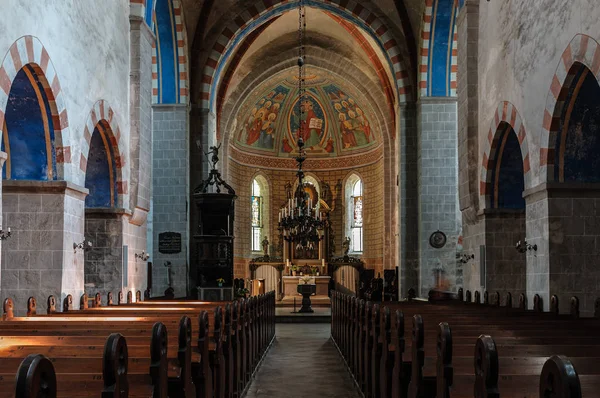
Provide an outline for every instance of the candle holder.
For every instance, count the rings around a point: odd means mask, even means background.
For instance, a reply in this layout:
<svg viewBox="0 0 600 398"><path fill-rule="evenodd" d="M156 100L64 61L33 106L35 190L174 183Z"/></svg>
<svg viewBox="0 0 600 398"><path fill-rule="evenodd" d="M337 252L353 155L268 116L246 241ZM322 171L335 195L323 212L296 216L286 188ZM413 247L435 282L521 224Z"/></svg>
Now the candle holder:
<svg viewBox="0 0 600 398"><path fill-rule="evenodd" d="M537 244L532 245L526 242L528 241L525 240L523 241L518 241L516 245L515 246L516 250L520 253L524 253L528 251L537 251Z"/></svg>
<svg viewBox="0 0 600 398"><path fill-rule="evenodd" d="M150 255L144 251L140 252L142 253L136 253L135 256L136 259L139 259L143 261L147 261L150 257Z"/></svg>
<svg viewBox="0 0 600 398"><path fill-rule="evenodd" d="M5 240L11 237L11 230L10 226L7 230L7 231L0 229L0 241Z"/></svg>
<svg viewBox="0 0 600 398"><path fill-rule="evenodd" d="M93 242L84 240L80 243L75 243L73 244L74 252L77 252L78 249L80 249L84 251L90 250L92 246L92 243Z"/></svg>

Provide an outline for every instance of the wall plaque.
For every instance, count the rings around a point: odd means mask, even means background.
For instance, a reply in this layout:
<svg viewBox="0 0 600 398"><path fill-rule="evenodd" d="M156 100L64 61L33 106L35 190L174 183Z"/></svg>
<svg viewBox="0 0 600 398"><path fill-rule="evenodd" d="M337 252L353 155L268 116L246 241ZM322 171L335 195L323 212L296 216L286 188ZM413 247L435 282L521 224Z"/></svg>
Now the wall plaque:
<svg viewBox="0 0 600 398"><path fill-rule="evenodd" d="M165 254L172 254L181 252L181 234L176 232L164 232L159 234L159 252Z"/></svg>

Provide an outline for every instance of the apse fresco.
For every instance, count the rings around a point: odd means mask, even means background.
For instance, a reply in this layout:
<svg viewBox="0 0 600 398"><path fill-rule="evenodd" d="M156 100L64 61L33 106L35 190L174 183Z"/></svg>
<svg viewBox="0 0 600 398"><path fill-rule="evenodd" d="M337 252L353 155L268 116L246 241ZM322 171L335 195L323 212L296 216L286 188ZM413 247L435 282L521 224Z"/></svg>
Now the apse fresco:
<svg viewBox="0 0 600 398"><path fill-rule="evenodd" d="M17 74L12 84L6 108L5 123L5 132L2 142L2 148L9 156L2 173L5 179L28 180L51 180L56 178L56 161L54 149L54 130L50 105L43 86L38 76L30 65L26 65Z"/></svg>
<svg viewBox="0 0 600 398"><path fill-rule="evenodd" d="M272 79L277 83L266 83L266 89L259 89L242 103L238 116L235 143L242 150L259 154L271 154L277 157L294 157L298 154L297 141L301 130L307 154L314 157L332 157L366 151L379 146L366 111L370 104L359 101L355 95L342 88L343 84L335 83L329 78L312 73L306 75L306 91L300 105L298 97L297 77L290 73L276 80Z"/></svg>
<svg viewBox="0 0 600 398"><path fill-rule="evenodd" d="M371 140L371 129L370 124L366 117L362 108L356 104L355 100L340 89L334 85L328 85L323 87L337 115L336 119L339 124L341 136L342 151L366 146L370 144Z"/></svg>
<svg viewBox="0 0 600 398"><path fill-rule="evenodd" d="M270 150L274 149L275 131L282 105L288 94L290 89L282 85L278 85L259 99L251 110L250 113L246 119L244 127L241 129L239 142L254 148Z"/></svg>
<svg viewBox="0 0 600 398"><path fill-rule="evenodd" d="M298 138L303 138L306 151L321 150L326 150L331 153L333 149L332 145L327 145L328 130L327 127L328 121L322 105L315 95L316 90L309 90L301 101L301 108L298 106L298 99L294 102L290 110L288 133L288 137L283 142L282 152L290 153L296 146L296 142ZM302 113L298 112L301 109Z"/></svg>
<svg viewBox="0 0 600 398"><path fill-rule="evenodd" d="M498 128L503 129L498 141L499 142L496 157L496 161L493 166L492 172L493 178L493 207L498 208L525 209L525 199L523 198L524 184L524 179L523 162L520 145L516 134L513 128L505 122Z"/></svg>
<svg viewBox="0 0 600 398"><path fill-rule="evenodd" d="M586 182L600 183L600 129L600 87L593 74L585 67L581 66L579 71L575 77L573 87L567 100L561 122L562 131L558 135L556 149L557 160L555 166L557 181Z"/></svg>

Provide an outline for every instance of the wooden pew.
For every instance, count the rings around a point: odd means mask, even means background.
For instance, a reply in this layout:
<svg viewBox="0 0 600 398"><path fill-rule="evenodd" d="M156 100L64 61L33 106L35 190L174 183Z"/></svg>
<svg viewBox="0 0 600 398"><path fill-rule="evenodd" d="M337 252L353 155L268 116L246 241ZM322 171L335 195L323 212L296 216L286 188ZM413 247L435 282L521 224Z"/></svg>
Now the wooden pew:
<svg viewBox="0 0 600 398"><path fill-rule="evenodd" d="M58 357L56 350L47 350L49 355L33 354L28 354L11 374L4 372L5 363L0 381L0 397L19 397L56 396L57 380L59 384L58 396L70 397L85 396L87 390L91 389L102 392L102 397L148 396L152 395L152 384L143 385L144 378L133 376L138 383L134 389L130 389L128 379L132 377L128 372L128 353L126 341L122 335L115 333L109 336L94 363L94 371L80 372L76 364L70 365L67 360L73 357ZM68 350L72 352L78 348L70 347L63 347L63 352ZM55 371L59 366L67 372L59 370ZM7 358L2 358L1 362L7 362ZM40 393L48 395L35 395Z"/></svg>
<svg viewBox="0 0 600 398"><path fill-rule="evenodd" d="M431 342L427 345L421 340L417 338L415 342L410 341L410 349L414 359L408 362L409 366L421 363L421 367L411 369L411 377L407 377L406 367L407 361L402 361L404 341L403 334L403 315L400 310L396 311L396 327L397 335L392 340L391 313L388 307L384 312L380 336L371 336L373 340L382 343L380 358L373 358L371 369L373 374L377 368L381 370L379 375L380 393L382 397L395 396L406 396L402 391L406 389L406 382L414 380L413 373L420 381L412 384L411 390L414 396L428 396L424 389L439 390L439 396L450 396L450 381L458 368L451 366L452 338L449 324L441 324L426 334L422 325L423 318L416 319L417 328L413 330L413 338L427 335ZM526 336L521 338L502 337L503 352L514 355L517 360L522 357L525 362L530 361L529 367L534 366L534 379L540 374L542 365L555 347L580 356L582 352L575 344L582 342L596 345L595 350L588 350L588 354L600 353L600 349L593 339L584 338L585 333L576 333L574 345L558 346L555 344L570 337L574 327L564 322L566 318L547 313L543 314L538 312L497 308L499 295L494 294L490 303L494 306L468 306L469 312L473 311L472 319L484 323L488 318L476 318L483 315L489 316L492 311L497 311L499 326L494 329L500 331L512 322L512 329ZM472 365L473 342L477 336L459 338L460 357L454 357L461 362L458 370L463 373L469 367L470 387L462 393L469 395L473 392L474 372ZM346 299L335 292L332 296L333 322L338 322L345 317L352 319L354 309L352 304L345 314L339 313L345 308L339 305L340 300ZM438 306L438 318L461 319L461 315L452 311L464 311L465 307ZM415 304L410 307L404 305L404 309L411 308L416 313L425 310L425 319L430 319L435 314L434 307ZM597 359L574 358L575 364L579 361L587 373ZM369 327L364 325L365 317L358 317L359 330L371 330L377 335L377 325ZM544 337L536 338L536 334L541 335L551 325L558 329L550 339ZM430 378L420 376L425 365L434 371ZM585 375L587 386L594 386L598 379ZM332 327L336 332L334 338L342 344L337 336L344 333L337 324ZM586 322L581 325L599 330L598 323ZM428 346L430 354L426 357L423 348ZM519 325L532 317L529 325ZM377 390L373 389L367 393L376 396ZM355 367L349 364L356 378ZM472 329L473 321L465 326ZM507 296L507 305L511 302L511 297ZM377 324L377 317L373 317L373 322ZM350 347L357 342L349 341ZM520 377L520 373L509 377ZM572 300L575 308L577 300ZM458 323L460 330L465 328ZM420 362L421 352L424 360ZM523 358L523 352L528 354ZM505 383L509 388L511 383ZM375 354L380 351L372 350ZM432 331L435 335L431 339ZM361 302L358 306L360 312Z"/></svg>
<svg viewBox="0 0 600 398"><path fill-rule="evenodd" d="M259 298L254 298L246 302L230 304L223 315L222 311L216 316L218 327L213 328L213 341L209 342L208 334L208 315L201 307L194 313L200 313L198 338L200 357L206 360L179 368L175 373L181 375L197 374L193 383L200 387L197 396L211 397L216 396L221 397L239 395L247 385L255 369L251 365L258 363L259 358L253 357L247 361L245 354L249 334L256 336L257 340L252 347L252 353L263 354L266 350L266 343L271 341L274 335L274 294L269 293ZM70 329L67 338L88 340L104 330L118 327L126 330L137 343L143 343L143 333L144 327L140 322L150 322L151 311L160 312L154 319L164 319L166 324L172 325L182 312L171 310L171 314L162 312L162 307L150 305L151 309L142 309L141 303L137 306L133 303L121 305L131 307L111 313L116 318L121 318L125 315L145 315L135 326L102 322L89 318L100 314L110 317L111 312L102 312L98 310L98 296L94 297L93 309L86 308L87 298L82 296L80 303L83 310L73 311L72 300L68 295L64 307L66 313L55 313L49 305L49 311L55 319L64 322L64 316L71 318ZM24 322L25 327L32 326L36 329L30 329L29 334L40 334L40 329L44 330L43 336L35 336L47 340L55 336L66 334L63 328L48 326L49 319L42 317L34 325L30 322ZM16 328L12 329L6 325L17 325L20 319L12 317L11 306L5 306L5 318L11 321L0 324L0 335L5 335L7 327L12 334L26 336L29 331L21 329L15 334ZM192 385L188 382L175 385L172 376L168 387L172 395L185 396ZM178 361L187 361L186 357L191 357L191 349L175 349ZM189 322L180 327L180 337L184 336L183 330L188 330ZM157 370L165 366L159 362L153 361ZM34 311L28 311L29 316L35 314L35 305L30 305ZM236 373L240 374L239 383L234 382ZM250 323L257 330L247 330ZM168 340L164 347L172 345ZM211 382L214 386L214 395L211 389ZM15 336L4 340L14 339L19 337ZM210 342L213 350L208 350ZM245 371L246 363L250 365ZM189 306L189 302L181 305ZM107 302L111 303L110 295Z"/></svg>

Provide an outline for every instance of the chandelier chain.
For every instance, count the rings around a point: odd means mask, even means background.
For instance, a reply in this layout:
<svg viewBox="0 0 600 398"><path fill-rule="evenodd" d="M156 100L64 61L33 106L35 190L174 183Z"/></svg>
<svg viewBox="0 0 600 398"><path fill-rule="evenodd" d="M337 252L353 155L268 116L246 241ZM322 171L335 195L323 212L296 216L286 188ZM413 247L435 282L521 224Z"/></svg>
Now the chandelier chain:
<svg viewBox="0 0 600 398"><path fill-rule="evenodd" d="M305 84L306 73L305 69L306 61L305 43L306 33L306 9L303 0L298 0L298 7L298 113L298 127L297 138L298 154L296 158L298 165L297 175L298 185L295 193L280 210L279 217L279 229L284 239L295 244L297 248L307 248L314 251L314 244L324 238L324 229L329 225L327 219L322 216L317 198L311 199L305 191L303 163L306 159L305 143L303 137L307 136L305 129L310 129L305 118L307 98L305 96L306 91Z"/></svg>

